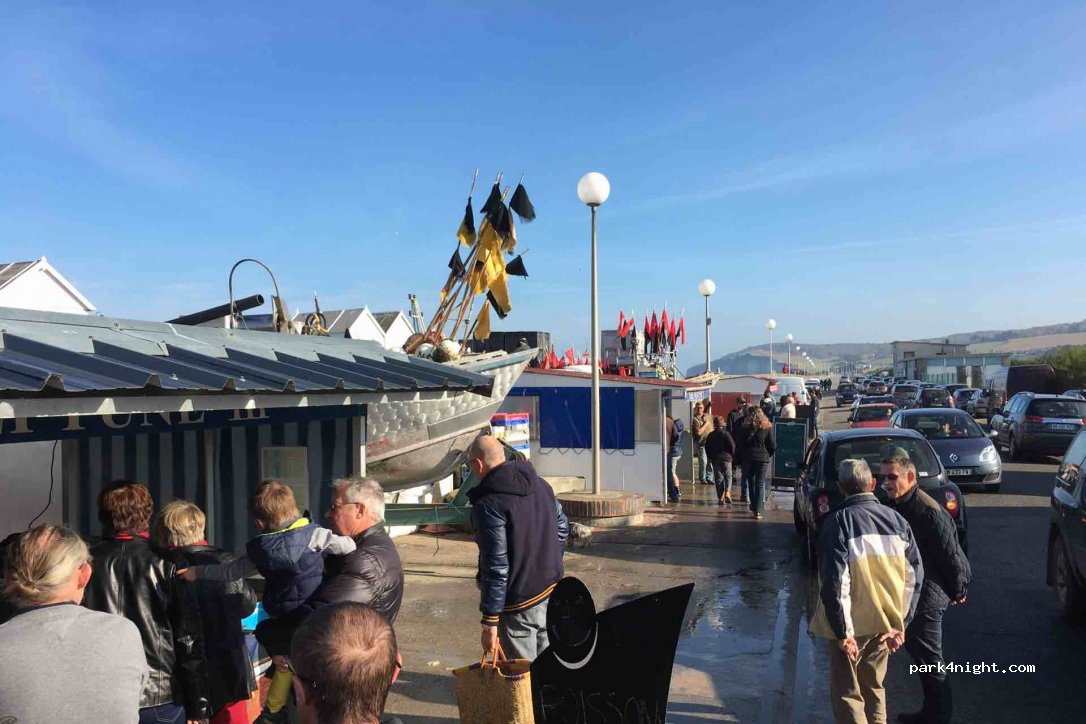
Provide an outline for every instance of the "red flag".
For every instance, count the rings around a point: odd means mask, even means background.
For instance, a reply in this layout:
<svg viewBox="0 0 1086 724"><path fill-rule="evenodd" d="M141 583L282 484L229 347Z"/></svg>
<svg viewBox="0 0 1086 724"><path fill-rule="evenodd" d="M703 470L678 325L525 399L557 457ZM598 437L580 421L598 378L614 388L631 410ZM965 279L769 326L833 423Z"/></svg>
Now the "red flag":
<svg viewBox="0 0 1086 724"><path fill-rule="evenodd" d="M651 337L651 327L648 315L646 313L644 324L643 332L645 343L647 344Z"/></svg>
<svg viewBox="0 0 1086 724"><path fill-rule="evenodd" d="M681 316L678 329L679 334L681 337L681 344L686 345L686 332L685 328L684 317Z"/></svg>
<svg viewBox="0 0 1086 724"><path fill-rule="evenodd" d="M549 352L547 356L547 363L548 369L557 369L559 366L559 360L553 347L552 347Z"/></svg>
<svg viewBox="0 0 1086 724"><path fill-rule="evenodd" d="M565 359L566 363L570 365L575 364L575 349L571 347L567 349L565 355Z"/></svg>
<svg viewBox="0 0 1086 724"><path fill-rule="evenodd" d="M658 322L656 313L653 311L651 323L649 330L649 337L654 338L658 335L660 327Z"/></svg>
<svg viewBox="0 0 1086 724"><path fill-rule="evenodd" d="M663 310L661 317L661 327L662 331L665 336L668 334L669 328L669 321L665 306Z"/></svg>
<svg viewBox="0 0 1086 724"><path fill-rule="evenodd" d="M586 349L583 354L582 359L582 364L591 364L590 351Z"/></svg>
<svg viewBox="0 0 1086 724"><path fill-rule="evenodd" d="M626 327L624 311L620 310L617 332L620 338L624 338L626 335Z"/></svg>
<svg viewBox="0 0 1086 724"><path fill-rule="evenodd" d="M669 336L670 344L673 349L676 347L677 339L677 331L676 324L674 318L670 322L670 327L668 332Z"/></svg>

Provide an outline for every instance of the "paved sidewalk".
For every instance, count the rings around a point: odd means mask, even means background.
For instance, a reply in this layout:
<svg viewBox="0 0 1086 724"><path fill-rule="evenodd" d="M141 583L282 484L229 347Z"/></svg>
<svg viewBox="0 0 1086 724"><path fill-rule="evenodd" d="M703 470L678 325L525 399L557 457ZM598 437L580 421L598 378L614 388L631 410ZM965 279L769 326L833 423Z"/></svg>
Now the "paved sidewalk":
<svg viewBox="0 0 1086 724"><path fill-rule="evenodd" d="M661 589L692 581L696 584L677 652L668 722L737 721L792 721L797 635L801 627L802 595L797 595L798 554L791 517L791 493L778 493L781 510L768 510L766 520L756 523L745 508L715 506L711 486L684 486L684 503L646 511L646 525L628 529L596 530L591 546L566 551L566 574L579 577L591 588L598 610ZM406 665L388 700L387 712L401 717L406 723L458 721L452 669L480 659L478 593L474 582L477 550L469 535L459 533L437 536L416 534L396 540L407 572L404 604L395 628Z"/></svg>

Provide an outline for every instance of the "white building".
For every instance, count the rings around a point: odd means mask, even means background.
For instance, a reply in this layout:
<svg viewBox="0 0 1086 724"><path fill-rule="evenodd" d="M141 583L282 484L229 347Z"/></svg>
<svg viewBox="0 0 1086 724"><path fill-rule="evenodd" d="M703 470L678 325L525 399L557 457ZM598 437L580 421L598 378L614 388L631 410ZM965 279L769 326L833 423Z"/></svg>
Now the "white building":
<svg viewBox="0 0 1086 724"><path fill-rule="evenodd" d="M4 504L0 508L0 539L12 532L25 529L28 523L40 513L37 523L60 523L63 519L60 480L63 468L60 444L53 442L24 442L4 445L0 461L0 479L4 485ZM96 311L94 305L43 257L34 261L0 263L0 307L91 315Z"/></svg>
<svg viewBox="0 0 1086 724"><path fill-rule="evenodd" d="M80 314L90 314L96 311L94 305L43 257L33 261L0 263L0 307L20 308L41 311L62 312Z"/></svg>
<svg viewBox="0 0 1086 724"><path fill-rule="evenodd" d="M378 312L373 315L384 331L384 346L388 349L400 351L414 331L408 318L401 310L385 312Z"/></svg>

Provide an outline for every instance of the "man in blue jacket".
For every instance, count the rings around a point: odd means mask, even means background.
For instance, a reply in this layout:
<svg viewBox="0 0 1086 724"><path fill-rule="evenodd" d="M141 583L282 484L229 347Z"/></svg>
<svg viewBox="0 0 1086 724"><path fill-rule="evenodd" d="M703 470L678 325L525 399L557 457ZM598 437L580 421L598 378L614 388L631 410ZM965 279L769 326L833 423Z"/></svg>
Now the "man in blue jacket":
<svg viewBox="0 0 1086 724"><path fill-rule="evenodd" d="M476 541L479 549L478 580L481 591L482 628L480 642L485 653L491 652L500 643L506 657L532 660L548 646L546 615L549 596L563 574L562 553L569 529L568 521L548 483L541 478L528 461L516 460L506 461L504 447L494 438L483 434L474 441L468 451L468 463L472 473L482 482L469 492Z"/></svg>

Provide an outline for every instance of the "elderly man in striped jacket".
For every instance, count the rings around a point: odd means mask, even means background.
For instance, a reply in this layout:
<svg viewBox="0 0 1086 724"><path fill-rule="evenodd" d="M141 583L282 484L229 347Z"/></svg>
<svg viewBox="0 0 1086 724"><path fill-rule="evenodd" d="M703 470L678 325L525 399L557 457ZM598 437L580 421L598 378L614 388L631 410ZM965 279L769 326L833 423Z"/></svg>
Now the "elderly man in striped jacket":
<svg viewBox="0 0 1086 724"><path fill-rule="evenodd" d="M829 639L831 702L835 721L880 724L886 722L886 704L883 683L889 655L904 643L904 632L916 609L923 580L923 565L910 525L895 510L881 504L873 493L874 481L868 465L863 460L847 459L839 465L838 486L847 499L825 519L818 541L818 558L820 590L819 605L811 622L811 633Z"/></svg>

